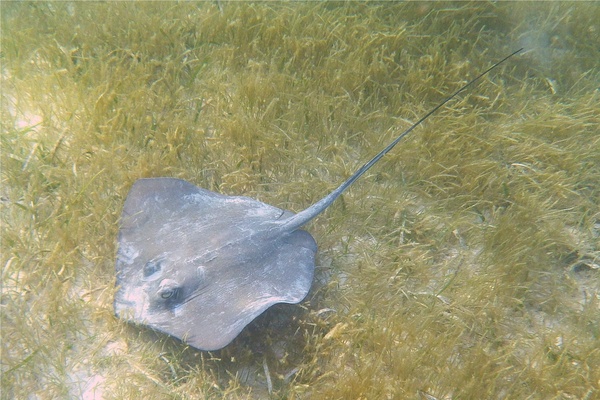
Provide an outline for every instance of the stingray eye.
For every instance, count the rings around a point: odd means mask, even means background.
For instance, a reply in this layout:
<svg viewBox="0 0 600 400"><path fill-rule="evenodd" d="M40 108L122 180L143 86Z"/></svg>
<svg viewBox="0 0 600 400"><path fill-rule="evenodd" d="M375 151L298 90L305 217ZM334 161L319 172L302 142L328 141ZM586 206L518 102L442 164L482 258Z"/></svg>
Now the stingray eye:
<svg viewBox="0 0 600 400"><path fill-rule="evenodd" d="M161 298L165 299L169 299L176 296L177 290L178 289L169 289L162 291L160 294Z"/></svg>
<svg viewBox="0 0 600 400"><path fill-rule="evenodd" d="M164 279L160 284L157 293L162 299L168 300L172 300L176 299L180 289L179 285L176 281L169 279Z"/></svg>
<svg viewBox="0 0 600 400"><path fill-rule="evenodd" d="M143 274L144 278L148 278L150 277L161 270L161 260L150 260L144 265L143 270Z"/></svg>

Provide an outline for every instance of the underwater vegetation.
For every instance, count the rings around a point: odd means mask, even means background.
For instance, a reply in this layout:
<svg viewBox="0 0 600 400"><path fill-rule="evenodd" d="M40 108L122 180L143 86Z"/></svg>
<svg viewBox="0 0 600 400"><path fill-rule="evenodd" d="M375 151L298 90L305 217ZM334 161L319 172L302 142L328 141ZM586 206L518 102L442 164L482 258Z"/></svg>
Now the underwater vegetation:
<svg viewBox="0 0 600 400"><path fill-rule="evenodd" d="M600 6L593 3L205 3L82 3L1 2L1 156L1 398L327 398L468 398L593 399L600 395L600 59ZM118 320L113 312L118 221L132 182L145 177L174 177L225 195L244 195L296 213L323 197L403 130L468 80L520 46L527 49L417 128L307 227L319 244L312 290L302 304L273 306L223 350L202 353L169 336Z"/></svg>

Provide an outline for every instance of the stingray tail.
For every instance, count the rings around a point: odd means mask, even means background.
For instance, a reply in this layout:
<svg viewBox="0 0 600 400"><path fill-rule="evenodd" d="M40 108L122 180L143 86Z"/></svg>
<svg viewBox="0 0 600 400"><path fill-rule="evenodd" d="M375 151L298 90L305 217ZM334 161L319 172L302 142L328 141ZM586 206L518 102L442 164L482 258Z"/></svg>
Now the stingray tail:
<svg viewBox="0 0 600 400"><path fill-rule="evenodd" d="M430 116L447 103L476 82L492 70L507 60L523 50L523 47L507 56L493 65L463 86L431 110L411 126L403 132L393 141L369 161L361 167L351 176L337 188L319 201L302 211L286 220L282 225L282 229L287 232L294 231L310 221L323 211L330 205L354 182L390 151L406 136Z"/></svg>

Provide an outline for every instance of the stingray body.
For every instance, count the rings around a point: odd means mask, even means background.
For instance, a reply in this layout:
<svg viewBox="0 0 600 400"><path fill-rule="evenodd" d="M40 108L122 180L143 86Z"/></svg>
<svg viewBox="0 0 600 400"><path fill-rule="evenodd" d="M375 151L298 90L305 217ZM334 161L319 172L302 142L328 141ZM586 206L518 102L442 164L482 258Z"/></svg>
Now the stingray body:
<svg viewBox="0 0 600 400"><path fill-rule="evenodd" d="M142 323L183 340L193 346L205 350L218 349L229 343L252 320L274 303L297 303L305 297L311 285L317 247L313 237L304 230L285 229L284 224L292 213L246 197L226 196L199 188L183 180L168 178L139 179L134 184L126 200L122 216L117 263L117 282L120 287L115 300L117 315Z"/></svg>
<svg viewBox="0 0 600 400"><path fill-rule="evenodd" d="M518 50L494 65L450 96L400 135L335 190L316 203L297 214L246 197L227 196L199 188L185 181L172 178L158 178L140 179L134 183L126 199L121 217L116 265L117 289L114 305L116 315L130 322L142 324L180 339L194 347L203 350L217 350L229 344L245 326L269 307L277 303L298 303L307 295L312 283L317 245L312 236L300 228L324 210L355 181L387 153L404 137L443 105L498 65L522 50Z"/></svg>

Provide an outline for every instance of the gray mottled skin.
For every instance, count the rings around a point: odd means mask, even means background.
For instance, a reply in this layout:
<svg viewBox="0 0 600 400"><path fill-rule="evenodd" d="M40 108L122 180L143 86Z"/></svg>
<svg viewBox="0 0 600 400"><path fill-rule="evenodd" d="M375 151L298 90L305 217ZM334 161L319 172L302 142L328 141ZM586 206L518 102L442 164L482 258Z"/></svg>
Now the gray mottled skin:
<svg viewBox="0 0 600 400"><path fill-rule="evenodd" d="M305 297L311 285L317 246L310 234L303 230L281 231L281 224L291 213L249 198L225 196L199 188L185 181L171 178L139 179L135 182L126 200L122 216L117 259L117 284L119 288L115 300L115 312L120 316L172 335L200 349L209 350L219 349L232 341L246 325L267 308L276 303L297 303Z"/></svg>
<svg viewBox="0 0 600 400"><path fill-rule="evenodd" d="M245 326L270 306L277 303L299 303L311 288L317 245L312 236L300 228L324 210L356 180L386 154L405 136L446 103L519 50L494 65L453 94L405 131L337 188L321 200L297 214L246 197L226 196L199 188L185 181L172 178L140 179L134 183L124 204L118 240L119 247L116 260L117 291L114 303L115 312L120 318L145 325L178 338L200 350L217 350L229 344Z"/></svg>

